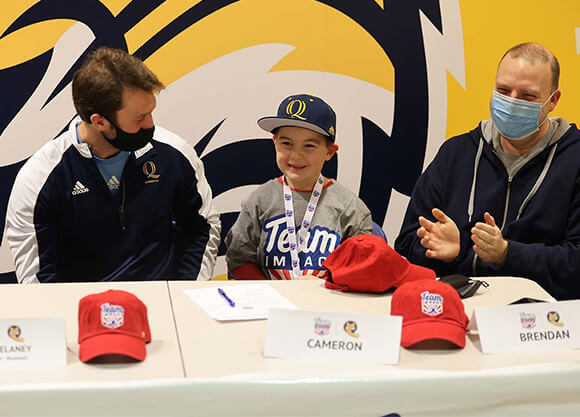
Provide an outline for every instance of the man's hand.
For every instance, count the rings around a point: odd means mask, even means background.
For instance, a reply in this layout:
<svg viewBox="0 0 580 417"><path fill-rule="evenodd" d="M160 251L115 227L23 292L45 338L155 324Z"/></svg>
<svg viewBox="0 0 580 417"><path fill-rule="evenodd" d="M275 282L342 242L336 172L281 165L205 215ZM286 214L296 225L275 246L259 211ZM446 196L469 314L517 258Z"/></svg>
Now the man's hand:
<svg viewBox="0 0 580 417"><path fill-rule="evenodd" d="M419 223L421 227L417 230L417 234L421 239L420 244L426 248L426 257L438 259L447 262L452 262L459 255L460 249L460 236L459 231L454 221L441 210L434 208L431 212L437 221L436 223L430 221L422 216L419 217Z"/></svg>
<svg viewBox="0 0 580 417"><path fill-rule="evenodd" d="M474 243L473 248L475 252L483 261L503 265L505 262L508 246L508 242L503 238L502 234L493 217L488 212L484 212L484 217L485 223L479 222L471 229L472 234L471 238Z"/></svg>

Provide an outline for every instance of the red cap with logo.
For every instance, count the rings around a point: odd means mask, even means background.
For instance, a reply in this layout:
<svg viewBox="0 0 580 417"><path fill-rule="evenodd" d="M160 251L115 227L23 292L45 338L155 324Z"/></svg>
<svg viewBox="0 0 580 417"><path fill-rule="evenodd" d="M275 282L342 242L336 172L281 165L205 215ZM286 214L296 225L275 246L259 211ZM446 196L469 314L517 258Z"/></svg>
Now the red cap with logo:
<svg viewBox="0 0 580 417"><path fill-rule="evenodd" d="M143 302L133 294L122 290L109 290L104 292L85 296L79 301L78 320L79 333L77 342L80 344L79 357L81 361L86 362L99 356L113 354L124 355L140 361L144 360L146 356L146 349L145 344L151 342L151 336L147 314L147 308Z"/></svg>
<svg viewBox="0 0 580 417"><path fill-rule="evenodd" d="M391 299L391 315L403 317L401 341L401 346L408 347L422 341L433 339L446 340L462 348L466 345L466 330L469 320L465 312L463 303L457 291L449 284L436 280L424 280L405 283L394 292Z"/></svg>
<svg viewBox="0 0 580 417"><path fill-rule="evenodd" d="M382 237L368 234L361 234L347 239L334 250L323 263L324 267L330 271L330 276L325 283L325 288L338 289L344 291L367 292L375 293L384 292L393 287L397 287L408 281L431 279L435 281L436 273L432 270L412 263L392 249Z"/></svg>

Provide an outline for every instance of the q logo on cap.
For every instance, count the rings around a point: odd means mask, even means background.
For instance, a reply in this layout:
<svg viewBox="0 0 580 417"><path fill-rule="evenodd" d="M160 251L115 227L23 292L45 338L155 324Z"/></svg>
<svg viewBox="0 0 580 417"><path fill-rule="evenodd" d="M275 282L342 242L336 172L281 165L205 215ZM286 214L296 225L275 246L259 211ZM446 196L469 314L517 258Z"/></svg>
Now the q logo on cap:
<svg viewBox="0 0 580 417"><path fill-rule="evenodd" d="M304 101L295 99L296 100L293 100L288 104L286 108L286 112L289 116L300 119L301 120L307 120L306 118L302 116L306 109L306 105ZM295 108L295 104L297 104L298 105L296 109Z"/></svg>

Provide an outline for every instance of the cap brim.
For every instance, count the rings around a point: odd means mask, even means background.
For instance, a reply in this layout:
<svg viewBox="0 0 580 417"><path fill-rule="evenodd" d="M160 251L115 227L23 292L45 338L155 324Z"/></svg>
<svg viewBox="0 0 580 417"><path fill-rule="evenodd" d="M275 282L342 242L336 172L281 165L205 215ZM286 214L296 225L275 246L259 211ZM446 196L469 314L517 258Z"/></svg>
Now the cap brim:
<svg viewBox="0 0 580 417"><path fill-rule="evenodd" d="M304 121L292 118L269 117L265 117L258 120L258 125L263 129L269 132L271 132L275 129L280 127L289 126L299 127L308 129L320 134L333 138L330 134L321 128L314 124Z"/></svg>
<svg viewBox="0 0 580 417"><path fill-rule="evenodd" d="M131 336L120 334L109 333L99 335L86 339L80 344L79 357L82 362L86 362L103 355L109 355L114 354L127 356L139 361L143 361L146 357L146 349L145 340Z"/></svg>
<svg viewBox="0 0 580 417"><path fill-rule="evenodd" d="M448 321L422 320L417 322L403 323L401 338L401 346L406 348L423 341L435 339L448 341L461 348L465 348L466 338L466 329L456 323Z"/></svg>
<svg viewBox="0 0 580 417"><path fill-rule="evenodd" d="M409 263L409 265L405 275L402 281L398 286L399 286L406 282L424 280L436 280L436 275L434 271L428 268L420 266L415 264Z"/></svg>

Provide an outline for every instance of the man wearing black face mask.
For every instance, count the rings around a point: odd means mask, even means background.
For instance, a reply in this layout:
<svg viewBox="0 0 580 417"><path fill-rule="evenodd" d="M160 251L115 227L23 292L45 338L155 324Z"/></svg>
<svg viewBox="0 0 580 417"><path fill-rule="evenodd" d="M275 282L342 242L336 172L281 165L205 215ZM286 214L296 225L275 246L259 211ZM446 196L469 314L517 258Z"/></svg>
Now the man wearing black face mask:
<svg viewBox="0 0 580 417"><path fill-rule="evenodd" d="M92 53L73 77L73 101L79 116L70 123L68 130L36 152L19 172L10 199L7 214L7 240L13 255L17 277L20 283L131 280L210 279L217 254L220 231L219 214L213 209L211 191L205 177L202 163L191 146L176 135L154 124L152 113L156 104L155 94L164 87L156 76L138 59L121 50L101 48Z"/></svg>
<svg viewBox="0 0 580 417"><path fill-rule="evenodd" d="M550 51L535 43L518 44L506 52L499 64L490 105L491 120L482 121L473 131L446 141L435 158L416 183L395 248L412 262L434 269L439 276L457 273L471 276L492 275L520 276L534 280L557 299L580 298L580 134L576 126L560 118L547 118L560 99L558 61Z"/></svg>

